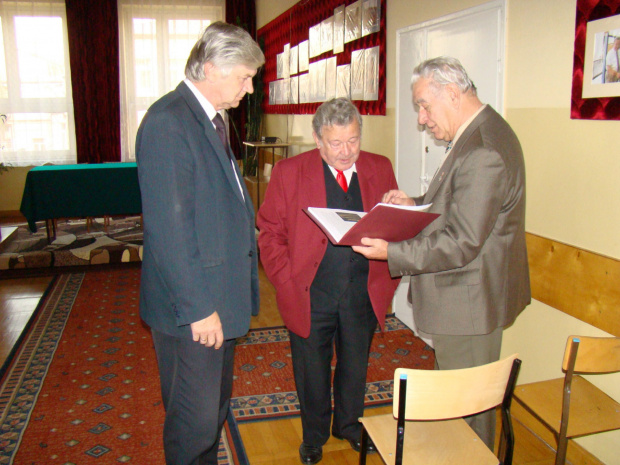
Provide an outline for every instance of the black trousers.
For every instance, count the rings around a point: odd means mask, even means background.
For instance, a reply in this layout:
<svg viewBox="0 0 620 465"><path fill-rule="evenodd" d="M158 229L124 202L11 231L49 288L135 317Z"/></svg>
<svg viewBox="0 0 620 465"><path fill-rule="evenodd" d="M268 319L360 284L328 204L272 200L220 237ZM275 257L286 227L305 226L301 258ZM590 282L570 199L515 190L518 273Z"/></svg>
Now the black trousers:
<svg viewBox="0 0 620 465"><path fill-rule="evenodd" d="M228 414L230 398L232 393L233 367L235 340L227 340L220 349L208 348L201 344L190 339L174 337L153 330L152 333L159 367L162 396L166 413L163 433L164 449L167 465L217 465L217 455L221 431Z"/></svg>
<svg viewBox="0 0 620 465"><path fill-rule="evenodd" d="M300 404L303 433L303 441L307 444L320 447L329 439L332 410L330 390L332 375L331 363L335 347L337 360L333 378L333 392L334 402L332 431L341 437L359 439L361 432L361 426L357 419L363 415L369 350L373 336L377 326L377 320L369 300L365 282L358 284L352 284L342 296L337 298L328 295L319 289L311 288L311 335L306 339L291 333L290 337L295 381Z"/></svg>

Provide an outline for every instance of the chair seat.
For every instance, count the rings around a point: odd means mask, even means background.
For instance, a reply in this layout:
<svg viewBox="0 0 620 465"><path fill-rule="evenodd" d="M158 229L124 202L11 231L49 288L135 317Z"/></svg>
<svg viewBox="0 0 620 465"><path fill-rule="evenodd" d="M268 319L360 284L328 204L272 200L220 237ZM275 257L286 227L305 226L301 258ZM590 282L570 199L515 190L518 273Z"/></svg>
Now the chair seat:
<svg viewBox="0 0 620 465"><path fill-rule="evenodd" d="M581 376L573 376L567 437L578 437L590 434L613 430L620 428L620 404L599 389ZM564 378L550 380L520 385L515 388L514 397L520 403L557 433L560 427L561 419Z"/></svg>
<svg viewBox="0 0 620 465"><path fill-rule="evenodd" d="M403 463L433 465L438 464L455 465L498 465L498 458L486 446L464 420L460 419L439 421L406 421L403 456ZM387 465L393 465L395 461L395 456L397 421L391 414L366 417L360 419Z"/></svg>

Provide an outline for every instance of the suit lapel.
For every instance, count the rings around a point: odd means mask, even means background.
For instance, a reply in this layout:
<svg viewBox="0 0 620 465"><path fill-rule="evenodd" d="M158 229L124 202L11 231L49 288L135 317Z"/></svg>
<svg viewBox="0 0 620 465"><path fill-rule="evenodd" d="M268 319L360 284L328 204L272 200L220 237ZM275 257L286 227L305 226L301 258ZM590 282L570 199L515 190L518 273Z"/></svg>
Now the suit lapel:
<svg viewBox="0 0 620 465"><path fill-rule="evenodd" d="M207 140L213 149L213 153L221 164L226 177L238 200L242 203L247 206L239 188L240 183L246 200L249 195L246 189L243 189L244 183L237 166L233 167L231 162L212 123L209 119L206 113L192 92L183 81L176 87L185 100L196 119L203 128L204 134ZM238 185L235 173L236 172L240 182Z"/></svg>
<svg viewBox="0 0 620 465"><path fill-rule="evenodd" d="M375 171L368 163L369 159L366 157L364 152L362 151L356 163L357 176L361 192L364 211L368 211L375 206L373 203L372 193L377 192L380 188L374 185Z"/></svg>
<svg viewBox="0 0 620 465"><path fill-rule="evenodd" d="M492 108L487 105L469 125L460 136L437 173L432 180L428 190L424 197L424 203L426 204L431 203L434 196L451 171L455 160L460 153L463 147L471 136L486 119L488 118L490 109Z"/></svg>
<svg viewBox="0 0 620 465"><path fill-rule="evenodd" d="M424 203L426 204L431 203L433 197L436 193L439 188L444 181L452 168L457 151L460 150L460 146L461 138L459 140L455 146L451 150L449 154L440 168L432 180L428 190L424 198ZM457 150L457 145L459 147Z"/></svg>
<svg viewBox="0 0 620 465"><path fill-rule="evenodd" d="M302 203L305 205L321 208L325 208L327 205L325 183L322 159L318 149L314 149L312 155L307 158L306 165L302 171L304 178L302 185L313 186L312 188L302 190L304 198Z"/></svg>

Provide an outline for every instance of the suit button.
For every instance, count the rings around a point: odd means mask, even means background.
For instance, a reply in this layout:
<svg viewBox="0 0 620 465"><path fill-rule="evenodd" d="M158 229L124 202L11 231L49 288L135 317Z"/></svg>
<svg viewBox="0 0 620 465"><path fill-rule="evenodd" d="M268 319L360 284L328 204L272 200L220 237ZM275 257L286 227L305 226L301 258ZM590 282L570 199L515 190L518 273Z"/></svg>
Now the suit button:
<svg viewBox="0 0 620 465"><path fill-rule="evenodd" d="M326 239L324 239L326 238L322 239L322 243L325 244L326 243Z"/></svg>
<svg viewBox="0 0 620 465"><path fill-rule="evenodd" d="M248 254L249 257L252 257L253 256L253 252L251 249Z"/></svg>
<svg viewBox="0 0 620 465"><path fill-rule="evenodd" d="M316 267L318 267L318 262L315 262L314 265Z"/></svg>

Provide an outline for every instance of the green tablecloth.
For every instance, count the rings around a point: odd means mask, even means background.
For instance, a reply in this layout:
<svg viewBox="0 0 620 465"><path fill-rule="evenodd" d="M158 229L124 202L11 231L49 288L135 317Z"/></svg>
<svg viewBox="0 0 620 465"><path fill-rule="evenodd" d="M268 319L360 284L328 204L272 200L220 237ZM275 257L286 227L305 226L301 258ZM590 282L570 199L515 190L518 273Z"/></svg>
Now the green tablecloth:
<svg viewBox="0 0 620 465"><path fill-rule="evenodd" d="M36 231L36 221L58 218L83 217L98 217L106 215L140 214L142 210L136 163L106 163L100 164L56 165L35 167L27 175L20 211L24 214L32 231Z"/></svg>

